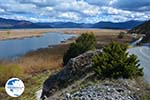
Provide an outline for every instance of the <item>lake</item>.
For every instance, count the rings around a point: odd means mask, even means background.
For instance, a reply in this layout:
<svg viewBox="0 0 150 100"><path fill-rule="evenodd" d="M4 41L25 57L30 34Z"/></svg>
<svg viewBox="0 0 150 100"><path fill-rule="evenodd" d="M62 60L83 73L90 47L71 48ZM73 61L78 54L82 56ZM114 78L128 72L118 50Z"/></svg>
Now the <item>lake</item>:
<svg viewBox="0 0 150 100"><path fill-rule="evenodd" d="M20 39L4 40L0 41L0 59L6 59L15 57L23 55L28 52L31 51L36 50L40 48L45 48L49 46L50 45L56 45L61 43L61 42L73 37L74 37L78 36L74 34L70 34L56 33L52 32L54 33L49 32L51 33L46 33L42 36L38 37L33 37Z"/></svg>

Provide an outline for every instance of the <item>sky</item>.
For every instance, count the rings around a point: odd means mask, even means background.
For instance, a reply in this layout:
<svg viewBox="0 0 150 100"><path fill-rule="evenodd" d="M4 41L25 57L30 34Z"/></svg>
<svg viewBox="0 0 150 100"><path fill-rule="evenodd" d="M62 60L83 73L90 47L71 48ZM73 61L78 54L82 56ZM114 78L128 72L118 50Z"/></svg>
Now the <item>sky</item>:
<svg viewBox="0 0 150 100"><path fill-rule="evenodd" d="M26 20L34 22L55 22L60 21L67 22L86 23L95 23L101 21L121 22L131 20L150 20L150 0L0 0L0 17L5 18L11 19Z"/></svg>

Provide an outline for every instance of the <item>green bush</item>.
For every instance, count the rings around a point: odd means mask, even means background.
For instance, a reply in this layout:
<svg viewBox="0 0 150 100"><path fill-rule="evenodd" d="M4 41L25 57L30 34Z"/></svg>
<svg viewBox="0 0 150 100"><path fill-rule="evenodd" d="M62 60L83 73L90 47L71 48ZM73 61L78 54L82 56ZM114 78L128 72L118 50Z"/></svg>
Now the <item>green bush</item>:
<svg viewBox="0 0 150 100"><path fill-rule="evenodd" d="M63 59L64 65L68 63L66 62L68 62L70 58L73 58L79 55L80 54L81 54L89 50L92 50L96 48L96 39L93 33L82 33L84 34L80 34L82 35L78 37L78 39L74 42L76 43L71 43L71 44L69 48L65 54L64 55Z"/></svg>
<svg viewBox="0 0 150 100"><path fill-rule="evenodd" d="M5 65L0 65L0 86L3 86L9 78L15 77L20 78L22 78L24 74L23 69L19 66L15 65L3 66Z"/></svg>
<svg viewBox="0 0 150 100"><path fill-rule="evenodd" d="M115 42L113 42L108 46L103 48L103 53L100 54L93 57L93 67L92 67L95 72L98 76L112 78L117 78L121 77L124 78L130 78L138 76L143 76L143 68L139 68L139 61L135 55L128 55L127 50L128 45L127 47L127 45L119 44Z"/></svg>

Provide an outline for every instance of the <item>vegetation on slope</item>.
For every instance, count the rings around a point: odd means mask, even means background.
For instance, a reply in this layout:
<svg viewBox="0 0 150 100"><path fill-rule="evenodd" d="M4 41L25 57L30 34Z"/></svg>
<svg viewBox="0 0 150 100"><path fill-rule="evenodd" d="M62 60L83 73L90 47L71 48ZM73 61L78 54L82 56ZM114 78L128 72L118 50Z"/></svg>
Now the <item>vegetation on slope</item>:
<svg viewBox="0 0 150 100"><path fill-rule="evenodd" d="M143 34L146 36L144 36L142 41L140 42L143 43L150 43L150 21L147 21L143 23L128 31L128 33L134 33L139 34Z"/></svg>
<svg viewBox="0 0 150 100"><path fill-rule="evenodd" d="M128 33L132 33L143 34L148 34L146 33L150 34L150 21L147 21L139 25L128 31Z"/></svg>
<svg viewBox="0 0 150 100"><path fill-rule="evenodd" d="M16 98L11 97L6 94L5 89L4 87L0 87L0 100L37 100L36 97L35 93L39 90L40 90L43 82L52 72L50 71L45 71L47 72L40 73L33 75L29 76L31 75L28 75L28 79L26 75L26 79L23 80L25 85L25 90L24 92L20 97Z"/></svg>
<svg viewBox="0 0 150 100"><path fill-rule="evenodd" d="M10 79L12 77L17 77L22 79L24 76L24 72L22 68L20 66L16 65L6 65L8 66L4 65L0 65L0 86L4 86L4 85L8 79Z"/></svg>

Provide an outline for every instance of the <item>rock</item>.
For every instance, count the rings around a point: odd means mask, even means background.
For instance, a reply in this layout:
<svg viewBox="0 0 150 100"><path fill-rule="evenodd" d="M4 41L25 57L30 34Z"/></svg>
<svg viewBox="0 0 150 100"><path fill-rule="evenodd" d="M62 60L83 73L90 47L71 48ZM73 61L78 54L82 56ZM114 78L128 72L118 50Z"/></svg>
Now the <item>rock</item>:
<svg viewBox="0 0 150 100"><path fill-rule="evenodd" d="M67 86L72 83L76 80L77 80L83 77L89 72L91 72L91 70L90 70L92 66L92 59L91 59L93 56L98 54L102 52L103 51L98 49L94 51L89 51L78 56L69 60L69 62L64 67L61 71L51 76L44 82L42 92L41 98L44 100L45 97L49 97L51 95L56 91Z"/></svg>
<svg viewBox="0 0 150 100"><path fill-rule="evenodd" d="M137 98L134 94L134 92L130 92L132 91L128 89L124 86L116 85L117 83L114 84L110 82L112 84L106 85L104 83L102 84L99 83L99 84L91 86L86 87L74 93L70 94L70 97L72 98L69 99L64 96L63 100L141 100Z"/></svg>
<svg viewBox="0 0 150 100"><path fill-rule="evenodd" d="M66 99L69 100L72 98L70 94L71 93L66 93L65 96Z"/></svg>

